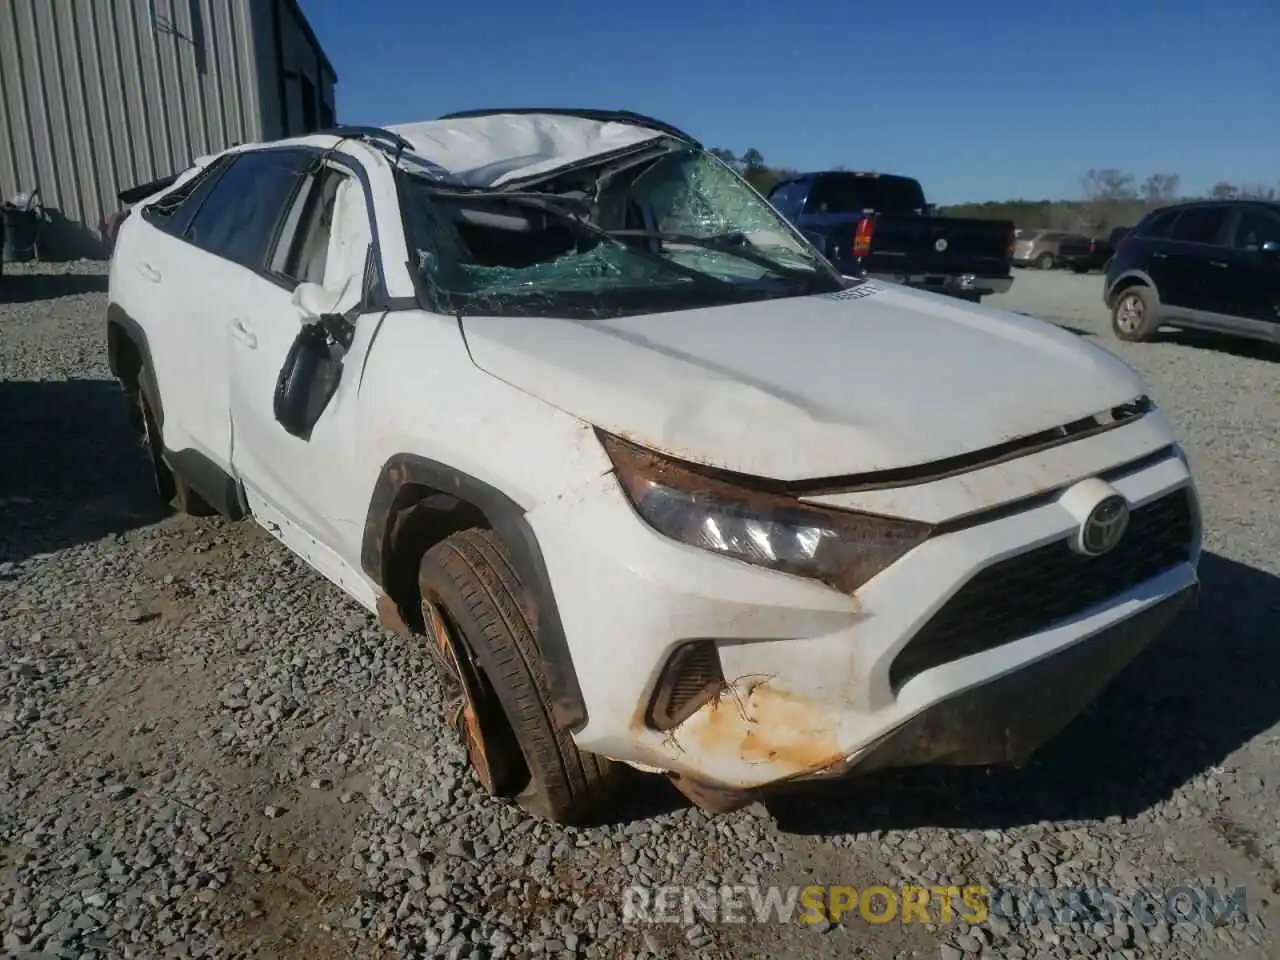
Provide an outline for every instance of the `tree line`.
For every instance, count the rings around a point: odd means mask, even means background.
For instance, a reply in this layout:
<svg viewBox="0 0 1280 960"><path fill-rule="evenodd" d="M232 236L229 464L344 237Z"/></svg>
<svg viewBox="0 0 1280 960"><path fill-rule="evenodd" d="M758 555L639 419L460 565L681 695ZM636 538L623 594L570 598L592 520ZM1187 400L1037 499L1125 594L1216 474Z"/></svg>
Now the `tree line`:
<svg viewBox="0 0 1280 960"><path fill-rule="evenodd" d="M1115 168L1097 168L1086 171L1080 178L1079 199L1041 200L1018 199L955 204L938 207L938 215L1012 221L1016 227L1027 229L1043 228L1072 231L1091 236L1103 236L1116 227L1131 227L1152 210L1171 203L1195 199L1243 199L1280 200L1280 185L1246 184L1218 181L1204 194L1184 193L1179 174L1156 172L1141 178L1131 172ZM798 172L791 168L767 164L759 149L751 148L739 154L724 148L714 148L711 152L735 168L757 189L767 195L775 184ZM848 169L841 165L830 169Z"/></svg>

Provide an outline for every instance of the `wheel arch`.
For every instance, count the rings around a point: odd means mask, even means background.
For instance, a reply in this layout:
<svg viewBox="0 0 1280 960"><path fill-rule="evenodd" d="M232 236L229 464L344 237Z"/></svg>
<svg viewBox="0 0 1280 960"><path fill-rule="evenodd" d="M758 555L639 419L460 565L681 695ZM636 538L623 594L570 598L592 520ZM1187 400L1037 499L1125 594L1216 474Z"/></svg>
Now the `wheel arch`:
<svg viewBox="0 0 1280 960"><path fill-rule="evenodd" d="M1157 305L1160 301L1158 290L1152 278L1143 270L1131 269L1119 275L1107 288L1106 304L1109 309L1114 309L1120 293L1135 286L1147 286L1151 291Z"/></svg>
<svg viewBox="0 0 1280 960"><path fill-rule="evenodd" d="M587 713L548 573L537 539L521 506L494 486L445 464L413 454L401 453L389 458L380 471L371 496L362 537L361 567L383 593L380 612L384 621L415 632L422 630L418 600L417 565L423 553L435 543L468 527L483 526L493 530L504 542L526 593L521 602L537 629L537 642L550 688L548 692L557 724L568 730L578 729L586 723Z"/></svg>
<svg viewBox="0 0 1280 960"><path fill-rule="evenodd" d="M141 387L146 390L157 425L162 426L164 421L163 401L155 379L154 367L147 337L142 327L119 304L111 303L107 310L107 355L109 368L113 376L127 387Z"/></svg>

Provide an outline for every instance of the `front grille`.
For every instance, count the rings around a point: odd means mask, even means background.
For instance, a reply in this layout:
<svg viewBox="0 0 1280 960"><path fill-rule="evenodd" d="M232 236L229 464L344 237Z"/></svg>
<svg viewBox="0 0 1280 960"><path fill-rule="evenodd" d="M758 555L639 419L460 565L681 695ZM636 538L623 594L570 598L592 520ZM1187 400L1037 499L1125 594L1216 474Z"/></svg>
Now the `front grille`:
<svg viewBox="0 0 1280 960"><path fill-rule="evenodd" d="M952 597L901 650L890 669L890 683L895 691L911 678L927 670L1048 629L1189 559L1193 536L1193 516L1189 491L1184 489L1133 510L1123 541L1111 551L1097 558L1076 554L1063 539L984 568Z"/></svg>

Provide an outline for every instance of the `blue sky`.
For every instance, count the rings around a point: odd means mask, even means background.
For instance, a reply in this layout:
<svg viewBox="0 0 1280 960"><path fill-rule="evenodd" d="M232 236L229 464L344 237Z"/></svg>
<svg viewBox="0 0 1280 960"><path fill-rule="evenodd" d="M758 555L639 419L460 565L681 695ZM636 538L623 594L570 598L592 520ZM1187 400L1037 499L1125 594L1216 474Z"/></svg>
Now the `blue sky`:
<svg viewBox="0 0 1280 960"><path fill-rule="evenodd" d="M1079 175L1092 166L1181 174L1184 192L1201 192L1217 181L1280 183L1280 0L1080 0L1047 4L1032 0L894 0L866 3L715 3L678 0L444 3L421 0L301 0L305 12L339 74L337 114L344 123L390 124L430 118L455 110L502 106L577 106L631 109L659 117L687 130L709 146L760 150L768 162L809 169L841 165L916 175L934 202L1079 196Z"/></svg>

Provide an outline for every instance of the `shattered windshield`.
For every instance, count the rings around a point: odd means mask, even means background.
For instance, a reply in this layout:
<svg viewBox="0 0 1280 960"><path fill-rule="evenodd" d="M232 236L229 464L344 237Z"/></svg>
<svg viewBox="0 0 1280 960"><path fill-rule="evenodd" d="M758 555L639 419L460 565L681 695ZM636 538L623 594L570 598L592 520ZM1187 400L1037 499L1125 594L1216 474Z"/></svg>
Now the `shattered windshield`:
<svg viewBox="0 0 1280 960"><path fill-rule="evenodd" d="M474 314L603 316L660 311L839 290L844 284L827 262L790 230L779 214L722 161L699 149L684 147L643 154L587 171L577 171L520 192L492 190L459 194L421 177L405 177L403 194L406 230L421 282L436 310Z"/></svg>

